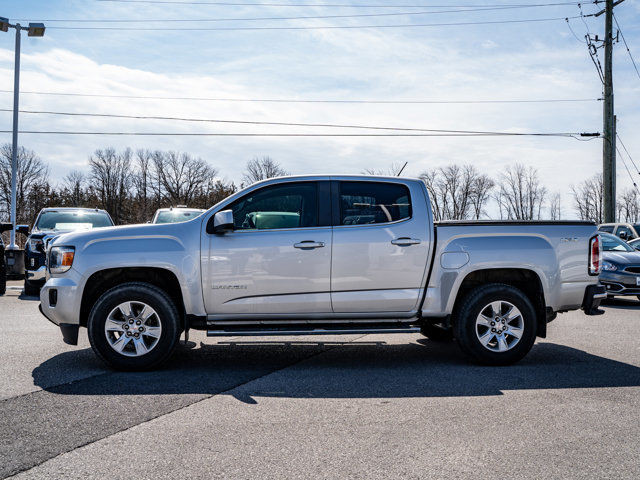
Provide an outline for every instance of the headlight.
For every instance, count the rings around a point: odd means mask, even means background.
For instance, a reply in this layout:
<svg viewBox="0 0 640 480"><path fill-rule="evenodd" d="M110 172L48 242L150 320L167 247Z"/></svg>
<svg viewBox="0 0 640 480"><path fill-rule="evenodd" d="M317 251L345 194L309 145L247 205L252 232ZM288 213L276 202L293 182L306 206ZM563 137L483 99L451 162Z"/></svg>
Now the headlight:
<svg viewBox="0 0 640 480"><path fill-rule="evenodd" d="M616 265L608 261L604 260L602 263L602 270L607 271L615 271L619 268Z"/></svg>
<svg viewBox="0 0 640 480"><path fill-rule="evenodd" d="M49 260L49 271L54 274L63 273L69 270L73 264L75 248L73 247L59 246L55 246L50 249Z"/></svg>
<svg viewBox="0 0 640 480"><path fill-rule="evenodd" d="M29 249L34 252L39 250L42 251L43 247L43 239L41 238L30 238L28 244L29 242Z"/></svg>

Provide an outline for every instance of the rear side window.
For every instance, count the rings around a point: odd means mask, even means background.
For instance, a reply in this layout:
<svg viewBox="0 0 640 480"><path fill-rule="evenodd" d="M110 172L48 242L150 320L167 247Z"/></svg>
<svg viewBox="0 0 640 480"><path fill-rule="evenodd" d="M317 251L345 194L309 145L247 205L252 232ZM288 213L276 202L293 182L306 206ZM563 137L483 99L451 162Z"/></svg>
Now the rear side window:
<svg viewBox="0 0 640 480"><path fill-rule="evenodd" d="M388 223L406 219L411 217L411 207L409 190L405 185L379 182L340 182L340 225L358 225Z"/></svg>
<svg viewBox="0 0 640 480"><path fill-rule="evenodd" d="M608 233L612 233L613 231L614 226L600 226L599 229L599 231L607 232Z"/></svg>
<svg viewBox="0 0 640 480"><path fill-rule="evenodd" d="M303 183L290 183L270 186L250 193L235 202L229 207L233 213L235 230L253 230L314 227L318 225L317 183L313 182L305 182Z"/></svg>

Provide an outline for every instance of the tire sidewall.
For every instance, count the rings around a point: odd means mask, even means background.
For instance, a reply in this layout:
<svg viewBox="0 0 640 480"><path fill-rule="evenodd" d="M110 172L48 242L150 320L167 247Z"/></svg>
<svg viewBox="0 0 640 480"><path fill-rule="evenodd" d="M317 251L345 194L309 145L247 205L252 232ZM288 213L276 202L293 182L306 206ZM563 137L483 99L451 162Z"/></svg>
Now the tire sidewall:
<svg viewBox="0 0 640 480"><path fill-rule="evenodd" d="M512 286L495 284L478 289L467 296L457 315L456 328L456 337L463 351L478 362L489 365L508 365L516 362L525 356L530 350L535 342L537 326L535 310L527 296L520 290ZM505 352L493 352L482 345L476 334L476 318L484 308L493 301L506 301L516 306L521 311L524 327L524 332L519 342L511 349Z"/></svg>
<svg viewBox="0 0 640 480"><path fill-rule="evenodd" d="M177 342L179 335L178 313L175 307L169 298L160 290L150 285L136 283L118 286L104 293L93 306L88 319L88 336L92 347L98 356L112 367L121 370L145 370L158 365L169 357ZM156 311L161 322L162 330L160 338L152 350L140 357L128 357L117 352L110 346L104 331L105 323L110 312L120 304L127 301L138 301L146 303Z"/></svg>

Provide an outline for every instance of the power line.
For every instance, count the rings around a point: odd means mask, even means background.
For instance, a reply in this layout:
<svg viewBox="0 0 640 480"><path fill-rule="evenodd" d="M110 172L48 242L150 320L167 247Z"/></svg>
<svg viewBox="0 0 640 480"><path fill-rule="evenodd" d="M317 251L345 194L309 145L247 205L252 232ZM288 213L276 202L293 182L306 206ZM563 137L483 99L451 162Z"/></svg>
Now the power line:
<svg viewBox="0 0 640 480"><path fill-rule="evenodd" d="M253 27L200 27L178 28L163 28L162 31L257 31L282 30L316 30L349 29L392 28L406 28L429 27L454 26L489 25L508 24L535 23L545 22L561 21L578 18L580 16L573 16L571 17L559 17L528 19L467 22L400 24L372 25L334 25L312 26L275 26ZM158 31L158 27L114 27L52 26L47 29L68 30L106 30L129 31Z"/></svg>
<svg viewBox="0 0 640 480"><path fill-rule="evenodd" d="M44 134L67 135L96 135L131 136L184 136L207 137L478 137L501 136L534 136L557 137L575 138L578 136L593 136L593 138L598 138L596 133L521 133L499 132L471 133L394 133L372 134L367 133L345 134L303 133L218 133L148 132L92 132L70 131L43 131L21 130L19 134ZM11 133L11 130L0 130L0 133Z"/></svg>
<svg viewBox="0 0 640 480"><path fill-rule="evenodd" d="M158 22L162 23L171 22L212 22L235 21L254 21L287 20L324 19L345 18L374 17L403 16L413 16L433 14L479 12L509 10L528 8L554 6L547 4L534 4L532 5L520 5L493 7L466 8L451 10L438 10L411 12L397 12L333 15L294 16L260 17L208 18L168 19L38 19L38 21L50 23L51 22L80 23L143 23ZM32 19L17 19L14 21L23 22L34 21L33 17Z"/></svg>
<svg viewBox="0 0 640 480"><path fill-rule="evenodd" d="M571 25L568 18L565 19L568 27L575 39L581 43L586 44L588 43L584 40L581 40L576 34L571 26Z"/></svg>
<svg viewBox="0 0 640 480"><path fill-rule="evenodd" d="M639 174L640 174L640 169L638 169L638 167L632 157L629 153L625 145L622 141L619 135L616 133L617 140L619 141L627 155L631 161L634 166L634 167Z"/></svg>
<svg viewBox="0 0 640 480"><path fill-rule="evenodd" d="M214 119L156 116L123 115L117 114L85 113L44 111L20 110L20 113L91 117L132 119L147 120L161 120L195 122L235 124L280 126L308 127L323 128L339 128L360 129L383 130L440 133L470 134L475 135L494 135L517 136L565 136L580 135L573 133L527 133L507 132L479 131L436 129L376 126L345 124L307 123L281 122ZM0 109L0 111L8 112L12 109Z"/></svg>
<svg viewBox="0 0 640 480"><path fill-rule="evenodd" d="M453 5L432 5L418 4L400 5L378 4L340 4L318 3L264 3L232 2L208 1L186 1L164 0L95 0L99 2L122 3L153 4L195 5L235 6L274 7L328 7L351 8L425 8L429 7L434 8L475 7L480 6L477 4ZM537 6L550 6L579 5L580 2L560 2L541 4ZM506 5L504 4L494 4L490 5L481 5L487 7L498 7ZM599 4L602 0L597 0L588 3ZM526 4L513 4L509 6L526 6Z"/></svg>
<svg viewBox="0 0 640 480"><path fill-rule="evenodd" d="M232 98L210 97L182 97L160 96L148 96L105 94L28 91L20 91L20 94L85 97L140 99L165 100L196 101L229 102L240 102L289 103L368 104L498 104L521 103L563 103L600 101L601 99L590 98L572 99L518 99L496 100L380 100L364 99L360 100L354 99L345 100L333 99L284 99L262 98ZM0 90L0 93L13 93L13 90Z"/></svg>
<svg viewBox="0 0 640 480"><path fill-rule="evenodd" d="M621 29L616 16L617 15L613 14L613 17L616 23L616 25L621 36L629 56L636 72L636 73L640 79L640 71L639 71L635 61L631 53L628 45Z"/></svg>
<svg viewBox="0 0 640 480"><path fill-rule="evenodd" d="M629 169L625 160L620 151L616 145L616 150L618 153L620 159L621 157L621 159L626 170L634 187L638 190L638 187Z"/></svg>

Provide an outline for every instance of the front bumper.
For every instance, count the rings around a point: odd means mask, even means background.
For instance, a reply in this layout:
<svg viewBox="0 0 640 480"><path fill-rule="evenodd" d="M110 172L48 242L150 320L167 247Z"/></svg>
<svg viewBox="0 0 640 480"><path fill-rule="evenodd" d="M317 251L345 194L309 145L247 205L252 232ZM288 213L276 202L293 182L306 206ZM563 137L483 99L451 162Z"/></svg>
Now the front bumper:
<svg viewBox="0 0 640 480"><path fill-rule="evenodd" d="M605 286L607 294L610 296L615 296L619 295L624 296L628 295L633 296L640 295L640 284L637 279L640 278L640 275L621 270L613 272L605 271L600 274L599 281Z"/></svg>
<svg viewBox="0 0 640 480"><path fill-rule="evenodd" d="M44 283L46 279L46 266L43 265L37 269L33 270L25 269L25 274L26 278L29 282L36 283Z"/></svg>
<svg viewBox="0 0 640 480"><path fill-rule="evenodd" d="M600 305L601 301L607 297L605 286L600 284L595 285L591 285L586 288L583 302L581 307L584 311L586 315L599 315L604 313L604 311L598 308Z"/></svg>

